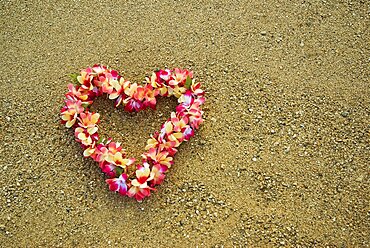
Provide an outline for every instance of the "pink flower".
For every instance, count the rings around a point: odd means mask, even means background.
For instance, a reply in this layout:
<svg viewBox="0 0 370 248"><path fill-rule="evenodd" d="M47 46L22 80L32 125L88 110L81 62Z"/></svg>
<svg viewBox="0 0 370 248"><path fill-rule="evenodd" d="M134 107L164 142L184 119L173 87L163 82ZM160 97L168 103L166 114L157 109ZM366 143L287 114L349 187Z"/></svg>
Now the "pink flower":
<svg viewBox="0 0 370 248"><path fill-rule="evenodd" d="M182 103L176 107L176 112L178 113L179 117L183 118L185 117L189 118L189 123L192 128L197 129L199 128L199 126L203 121L202 117L203 113L203 111L201 111L200 107L204 102L204 97L201 97L194 100L192 100L193 98L189 96L188 91L184 96L182 100L181 98Z"/></svg>
<svg viewBox="0 0 370 248"><path fill-rule="evenodd" d="M200 124L204 121L202 117L203 113L203 111L201 111L199 106L201 103L197 101L192 105L188 111L189 121L191 127L197 129L198 129Z"/></svg>
<svg viewBox="0 0 370 248"><path fill-rule="evenodd" d="M88 92L87 92L83 90L80 91L79 87L77 85L76 87L72 84L68 84L68 90L69 90L66 94L67 99L81 99L79 100L84 101L88 99Z"/></svg>
<svg viewBox="0 0 370 248"><path fill-rule="evenodd" d="M133 111L139 112L145 108L143 107L145 107L143 102L134 100L135 99L130 99L127 103L124 108L124 110L130 112L135 112Z"/></svg>
<svg viewBox="0 0 370 248"><path fill-rule="evenodd" d="M84 113L80 113L80 117L77 119L81 122L78 123L80 127L87 129L88 133L91 134L95 133L98 129L96 125L99 121L99 117L101 116L97 113L86 112Z"/></svg>
<svg viewBox="0 0 370 248"><path fill-rule="evenodd" d="M84 110L84 108L82 106L82 102L79 100L65 100L66 104L66 106L62 108L61 113L61 117L67 128L69 128L73 126L75 124L78 114L82 113Z"/></svg>
<svg viewBox="0 0 370 248"><path fill-rule="evenodd" d="M103 93L110 94L113 90L113 84L112 86L111 82L108 77L100 77L100 81L99 79L101 85L101 89Z"/></svg>
<svg viewBox="0 0 370 248"><path fill-rule="evenodd" d="M138 165L137 167L136 174L137 180L140 184L144 184L148 181L152 180L154 176L150 175L150 167L148 163L146 162L144 162L143 165Z"/></svg>
<svg viewBox="0 0 370 248"><path fill-rule="evenodd" d="M115 177L116 175L116 171L115 173L116 166L113 164L109 163L105 161L103 161L99 163L99 165L103 173L104 173L109 177Z"/></svg>
<svg viewBox="0 0 370 248"><path fill-rule="evenodd" d="M184 139L186 141L190 140L190 138L194 136L194 130L189 126L186 127L186 128L182 130Z"/></svg>
<svg viewBox="0 0 370 248"><path fill-rule="evenodd" d="M153 88L151 85L147 84L145 87L145 98L144 105L153 109L154 110L155 110L156 104L156 97L159 93L159 91Z"/></svg>
<svg viewBox="0 0 370 248"><path fill-rule="evenodd" d="M176 146L176 142L174 141L166 141L167 137L165 133L160 136L158 132L157 131L154 135L153 134L149 140L148 138L147 144L145 148L145 150L149 150L152 148L158 149L160 150L164 150L168 152L170 156L174 156L177 151L177 149L173 148Z"/></svg>
<svg viewBox="0 0 370 248"><path fill-rule="evenodd" d="M99 80L98 80L100 83L102 92L104 93L111 94L113 90L113 86L114 82L118 82L120 79L120 77L116 71L112 70L105 71L103 75L99 76Z"/></svg>
<svg viewBox="0 0 370 248"><path fill-rule="evenodd" d="M178 102L182 104L182 106L186 107L186 108L190 107L193 103L194 101L194 97L189 89L187 92L186 90L186 93L182 95L178 98Z"/></svg>
<svg viewBox="0 0 370 248"><path fill-rule="evenodd" d="M124 90L125 94L129 96L125 101L126 104L124 110L130 112L136 111L137 113L145 108L145 106L143 102L145 95L145 91L144 87L140 86L139 86L135 83L131 85Z"/></svg>
<svg viewBox="0 0 370 248"><path fill-rule="evenodd" d="M154 164L152 168L151 175L153 176L153 180L150 182L154 185L158 185L162 183L165 177L165 175L164 173L169 169L165 166L163 166L159 164Z"/></svg>
<svg viewBox="0 0 370 248"><path fill-rule="evenodd" d="M164 70L159 70L155 72L153 72L150 78L147 77L146 79L147 83L152 85L153 88L161 88L163 85L163 83L169 81L172 72L170 71L172 70L166 69Z"/></svg>
<svg viewBox="0 0 370 248"><path fill-rule="evenodd" d="M183 116L180 120L173 111L171 114L171 122L173 123L175 132L182 132L183 135L182 136L183 140L188 141L193 135L194 137L194 130L188 125L187 124L189 121L187 116ZM174 139L169 139L172 140Z"/></svg>
<svg viewBox="0 0 370 248"><path fill-rule="evenodd" d="M147 140L147 144L145 148L145 150L149 150L151 148L157 148L158 146L158 145L162 142L158 141L158 132L157 132L153 135L155 136L151 135L151 138Z"/></svg>
<svg viewBox="0 0 370 248"><path fill-rule="evenodd" d="M146 83L150 85L154 88L161 88L163 84L161 79L159 78L157 73L153 72L151 76L149 77L144 78L146 79Z"/></svg>
<svg viewBox="0 0 370 248"><path fill-rule="evenodd" d="M136 90L132 96L132 98L133 98L138 101L143 101L145 97L146 91L146 89L142 86L138 86L136 89Z"/></svg>
<svg viewBox="0 0 370 248"><path fill-rule="evenodd" d="M137 91L138 87L141 87L136 84L138 83L132 83L134 84L130 84L129 87L125 88L125 90L124 91L127 96L131 98L131 97L135 96L134 95Z"/></svg>
<svg viewBox="0 0 370 248"><path fill-rule="evenodd" d="M96 155L95 151L96 151L95 143L94 143L90 146L86 147L83 153L84 157L88 157L91 156L95 161L95 158L94 158Z"/></svg>
<svg viewBox="0 0 370 248"><path fill-rule="evenodd" d="M125 93L124 95L124 90L129 87L130 83L129 81L126 81L122 78L121 77L119 81L115 80L111 81L110 84L114 88L112 88L110 93L109 94L109 99L116 99L115 103L115 107L118 107L121 103L126 97Z"/></svg>
<svg viewBox="0 0 370 248"><path fill-rule="evenodd" d="M157 77L165 81L168 81L170 78L172 71L168 69L164 69L166 70L160 70L156 72Z"/></svg>
<svg viewBox="0 0 370 248"><path fill-rule="evenodd" d="M108 161L113 161L114 157L114 156L117 152L121 152L123 155L124 153L122 150L122 146L121 148L120 143L112 142L107 145L102 144L98 144L97 147L97 152L96 160L97 162Z"/></svg>
<svg viewBox="0 0 370 248"><path fill-rule="evenodd" d="M172 86L176 86L177 85L182 86L185 84L186 78L189 76L191 78L193 77L193 73L191 71L185 70L187 69L182 70L178 68L175 68L174 71L173 75L172 73L172 78L169 82L168 84Z"/></svg>
<svg viewBox="0 0 370 248"><path fill-rule="evenodd" d="M180 87L177 85L175 86L173 87L175 88L169 88L168 91L169 91L171 95L173 95L177 98L181 97L187 90L185 87Z"/></svg>
<svg viewBox="0 0 370 248"><path fill-rule="evenodd" d="M83 70L81 71L80 76L77 77L78 82L81 84L81 88L84 90L90 91L93 90L94 86L92 82L93 78L93 77L91 74L90 76L91 68L87 68L89 69Z"/></svg>
<svg viewBox="0 0 370 248"><path fill-rule="evenodd" d="M127 193L127 186L126 182L127 178L128 178L126 174L122 174L117 178L107 179L106 182L108 183L110 191L115 191L122 195L126 195Z"/></svg>
<svg viewBox="0 0 370 248"><path fill-rule="evenodd" d="M193 95L198 96L202 96L206 93L199 87L201 87L201 83L195 83L193 82L190 89L191 89Z"/></svg>
<svg viewBox="0 0 370 248"><path fill-rule="evenodd" d="M143 158L145 159L149 159L156 163L166 166L168 168L170 168L173 163L173 158L169 156L168 157L169 153L168 151L161 151L160 149L150 148L149 151L143 154Z"/></svg>
<svg viewBox="0 0 370 248"><path fill-rule="evenodd" d="M103 74L107 69L106 66L98 65L100 64L94 64L92 68L93 72L99 75L99 74Z"/></svg>
<svg viewBox="0 0 370 248"><path fill-rule="evenodd" d="M167 147L178 147L181 143L183 140L183 135L181 131L181 127L183 126L174 126L174 125L171 121L167 121L162 127L160 135L160 138L167 141L166 144ZM182 125L183 123L178 121L177 124ZM177 132L176 132L174 128L178 129L177 130Z"/></svg>
<svg viewBox="0 0 370 248"><path fill-rule="evenodd" d="M164 70L160 70L156 72L153 72L150 78L146 76L146 81L148 86L149 85L153 87L154 89L158 89L158 94L160 94L162 96L166 96L169 94L168 89L166 85L171 75L171 71L168 69Z"/></svg>
<svg viewBox="0 0 370 248"><path fill-rule="evenodd" d="M77 127L75 130L75 136L77 139L77 141L82 143L83 145L88 146L92 145L93 144L93 140L91 134L87 131L88 130L80 127Z"/></svg>
<svg viewBox="0 0 370 248"><path fill-rule="evenodd" d="M112 156L108 156L106 161L120 167L124 168L124 169L131 165L135 162L135 159L133 158L127 159L125 158L126 156L120 152L116 152L112 158Z"/></svg>
<svg viewBox="0 0 370 248"><path fill-rule="evenodd" d="M143 198L149 196L150 194L150 190L155 190L149 186L147 182L152 180L154 177L154 175L150 173L149 164L147 163L143 163L143 166L139 165L138 166L136 172L136 176L137 178L131 181L131 186L127 194L130 197L134 197L138 201L142 201Z"/></svg>
<svg viewBox="0 0 370 248"><path fill-rule="evenodd" d="M171 112L171 120L170 118L172 125L173 123L173 131L176 132L180 132L185 128L187 127L188 119L185 117L180 119L177 117L175 112Z"/></svg>

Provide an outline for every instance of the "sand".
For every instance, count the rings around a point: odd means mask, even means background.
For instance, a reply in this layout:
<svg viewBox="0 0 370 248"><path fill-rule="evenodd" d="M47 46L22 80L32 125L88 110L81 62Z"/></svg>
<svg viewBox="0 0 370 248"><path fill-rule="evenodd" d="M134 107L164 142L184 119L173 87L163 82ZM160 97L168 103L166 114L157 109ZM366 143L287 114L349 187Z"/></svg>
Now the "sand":
<svg viewBox="0 0 370 248"><path fill-rule="evenodd" d="M247 1L150 1L1 1L0 151L0 247L7 247L308 247L370 247L369 163L370 158L369 3L365 1ZM204 108L206 121L190 142L183 144L165 181L151 197L140 203L109 191L97 164L90 159L82 159L82 151L70 131L60 124L59 113L70 74L96 63L102 63L120 71L131 81L141 82L145 75L157 68L183 67L193 70L197 79L203 82L208 96ZM157 130L175 106L175 99L161 99L158 110L129 115L121 109L115 110L111 101L101 98L93 107L102 114L101 130L123 143L129 154L139 157L150 134Z"/></svg>

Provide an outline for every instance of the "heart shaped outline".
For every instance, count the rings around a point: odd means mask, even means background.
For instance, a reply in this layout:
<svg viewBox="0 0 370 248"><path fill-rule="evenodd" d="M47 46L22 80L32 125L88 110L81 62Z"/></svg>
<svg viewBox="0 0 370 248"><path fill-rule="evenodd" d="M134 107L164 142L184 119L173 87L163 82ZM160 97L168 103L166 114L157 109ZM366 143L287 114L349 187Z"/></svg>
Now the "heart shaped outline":
<svg viewBox="0 0 370 248"><path fill-rule="evenodd" d="M115 191L122 195L133 197L138 201L142 201L145 197L150 196L150 192L155 190L154 186L161 184L165 178L165 174L173 163L173 157L177 151L177 147L183 142L189 140L194 134L194 130L198 129L203 120L203 112L200 107L205 101L204 92L201 88L201 84L193 79L193 72L176 68L172 70L166 69L153 72L151 77L146 77L143 84L132 83L124 79L117 71L109 69L105 66L97 64L81 71L79 76L74 77L79 85L68 84L68 91L65 95L65 105L61 110L62 123L68 128L73 128L77 142L81 143L84 157L90 157L98 163L102 171L109 177L106 181L111 191ZM149 107L155 110L157 96L175 96L180 104L176 108L176 112L171 112L171 116L162 126L159 132L155 132L147 142L142 158L142 163L135 166L135 158L126 158L126 154L119 142L113 142L111 138L105 139L100 138L98 132L99 114L88 111L95 98L106 93L110 99L115 100L115 107L122 105L125 111L132 112L139 112Z"/></svg>

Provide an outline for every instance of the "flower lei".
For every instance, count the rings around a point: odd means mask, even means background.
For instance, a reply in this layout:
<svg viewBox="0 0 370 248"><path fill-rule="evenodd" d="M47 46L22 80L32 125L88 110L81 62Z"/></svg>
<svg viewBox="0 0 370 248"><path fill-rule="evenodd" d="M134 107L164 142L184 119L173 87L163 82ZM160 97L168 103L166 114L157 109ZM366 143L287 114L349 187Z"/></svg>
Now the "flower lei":
<svg viewBox="0 0 370 248"><path fill-rule="evenodd" d="M176 68L172 70L166 69L153 72L151 77L146 77L143 84L132 83L126 80L115 71L101 65L95 65L81 71L77 79L79 85L68 84L69 91L65 94L65 105L61 110L62 123L68 128L73 128L75 136L77 142L81 143L84 157L90 157L98 163L102 171L109 177L106 181L110 190L115 191L122 195L126 195L140 201L145 197L149 196L151 191L155 190L154 186L161 184L165 178L165 174L173 163L173 158L181 142L187 141L194 135L194 131L203 121L200 106L205 102L204 91L200 88L201 84L194 79L191 71ZM172 112L170 117L162 126L159 132L155 132L147 142L142 158L142 163L135 166L135 158L128 158L120 143L113 142L111 138L106 139L100 138L98 133L99 113L89 112L89 107L95 98L106 93L110 99L115 99L115 107L123 106L125 111L132 112L139 112L149 107L155 109L157 96L175 96L180 104L176 108L176 112Z"/></svg>

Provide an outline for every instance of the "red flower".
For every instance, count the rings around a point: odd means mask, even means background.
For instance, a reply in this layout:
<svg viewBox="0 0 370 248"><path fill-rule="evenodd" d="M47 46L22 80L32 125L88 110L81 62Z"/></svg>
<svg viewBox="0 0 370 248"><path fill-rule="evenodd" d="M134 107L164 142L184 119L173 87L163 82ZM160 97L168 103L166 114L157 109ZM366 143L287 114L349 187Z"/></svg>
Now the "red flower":
<svg viewBox="0 0 370 248"><path fill-rule="evenodd" d="M151 173L153 176L153 180L150 182L154 185L152 186L161 184L165 177L165 174L164 174L168 169L167 167L159 164L154 164L156 165L153 165Z"/></svg>
<svg viewBox="0 0 370 248"><path fill-rule="evenodd" d="M148 184L148 182L152 180L154 177L154 175L150 173L149 164L144 162L143 166L139 165L138 166L136 172L136 176L137 178L131 181L131 186L127 194L130 197L134 197L138 201L142 201L143 198L150 195L150 190L154 190L154 188L151 188Z"/></svg>
<svg viewBox="0 0 370 248"><path fill-rule="evenodd" d="M127 176L126 174L122 174L117 178L107 179L106 182L108 183L110 191L115 191L122 195L126 195L127 193L127 183L126 185Z"/></svg>

